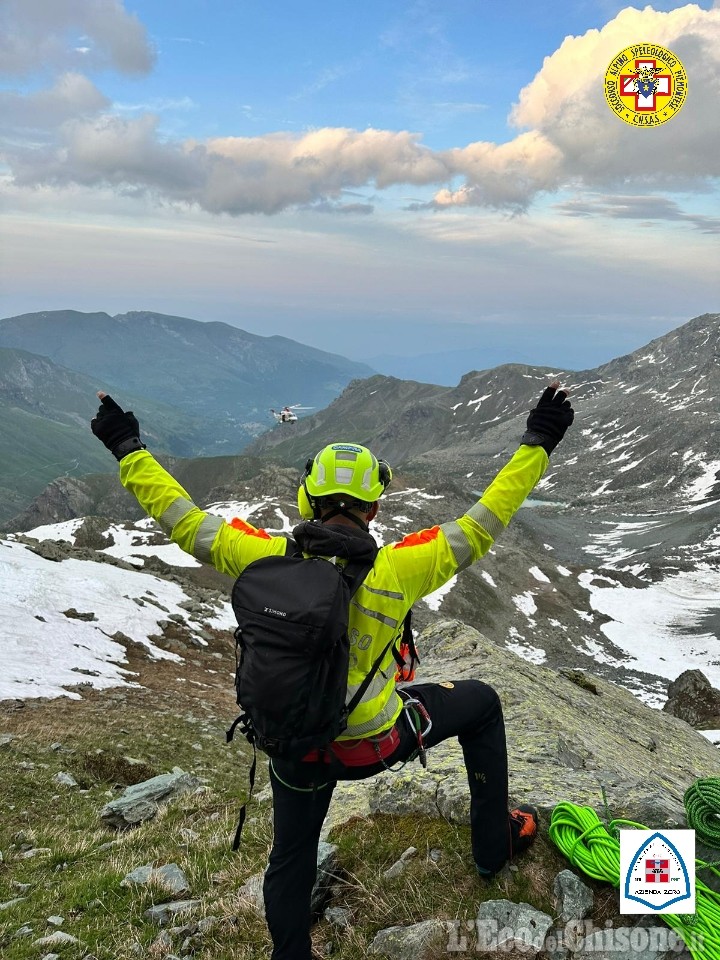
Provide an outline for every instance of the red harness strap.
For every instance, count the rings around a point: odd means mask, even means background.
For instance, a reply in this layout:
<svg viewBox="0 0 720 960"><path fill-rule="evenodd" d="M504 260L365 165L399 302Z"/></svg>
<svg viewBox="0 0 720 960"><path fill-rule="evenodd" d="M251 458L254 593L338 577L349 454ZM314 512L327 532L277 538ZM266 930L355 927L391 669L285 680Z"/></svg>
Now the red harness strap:
<svg viewBox="0 0 720 960"><path fill-rule="evenodd" d="M376 737L333 741L325 751L321 751L313 750L304 757L302 762L316 762L322 759L326 763L330 763L330 754L337 758L344 766L351 767L371 765L385 759L392 754L399 745L400 739L396 725L388 731Z"/></svg>

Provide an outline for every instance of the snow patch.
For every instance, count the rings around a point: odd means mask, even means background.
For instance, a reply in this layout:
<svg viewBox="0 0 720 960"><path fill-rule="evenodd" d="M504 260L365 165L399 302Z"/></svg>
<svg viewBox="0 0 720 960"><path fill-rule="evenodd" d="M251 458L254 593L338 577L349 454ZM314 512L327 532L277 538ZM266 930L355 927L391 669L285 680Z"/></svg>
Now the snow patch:
<svg viewBox="0 0 720 960"><path fill-rule="evenodd" d="M432 610L437 612L440 608L441 604L445 597L450 591L457 581L457 574L441 587L427 595L423 598L428 607Z"/></svg>
<svg viewBox="0 0 720 960"><path fill-rule="evenodd" d="M642 588L626 587L608 578L589 572L579 575L580 585L589 592L592 609L612 619L601 626L602 632L619 648L632 657L632 665L637 669L673 680L686 669L701 669L713 686L720 687L720 638L710 630L703 632L702 628L705 621L720 611L720 571L707 567L677 574ZM600 587L598 581L608 585Z"/></svg>
<svg viewBox="0 0 720 960"><path fill-rule="evenodd" d="M539 665L545 662L547 658L546 653L543 649L535 646L527 642L514 627L511 627L508 632L513 641L506 641L506 648L528 662Z"/></svg>
<svg viewBox="0 0 720 960"><path fill-rule="evenodd" d="M529 618L533 616L537 611L537 609L532 592L528 591L524 593L511 598L514 605Z"/></svg>

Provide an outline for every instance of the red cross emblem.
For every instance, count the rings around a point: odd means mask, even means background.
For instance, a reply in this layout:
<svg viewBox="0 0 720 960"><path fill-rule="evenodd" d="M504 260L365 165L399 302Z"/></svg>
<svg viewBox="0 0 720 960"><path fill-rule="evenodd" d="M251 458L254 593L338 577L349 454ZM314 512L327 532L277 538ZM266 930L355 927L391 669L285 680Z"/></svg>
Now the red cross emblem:
<svg viewBox="0 0 720 960"><path fill-rule="evenodd" d="M646 859L646 883L669 883L669 861L666 859Z"/></svg>
<svg viewBox="0 0 720 960"><path fill-rule="evenodd" d="M672 93L672 76L668 73L658 73L655 58L635 59L635 72L631 74L621 74L619 79L620 83L620 95L624 97L634 96L636 112L655 112L657 108L656 96L670 97ZM648 77L652 76L652 81L643 77Z"/></svg>

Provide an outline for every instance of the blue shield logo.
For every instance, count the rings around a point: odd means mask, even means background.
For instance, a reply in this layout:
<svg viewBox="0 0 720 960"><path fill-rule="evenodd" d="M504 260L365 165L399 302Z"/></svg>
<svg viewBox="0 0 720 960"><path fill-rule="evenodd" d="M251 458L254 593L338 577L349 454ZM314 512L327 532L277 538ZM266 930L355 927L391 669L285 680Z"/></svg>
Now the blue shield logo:
<svg viewBox="0 0 720 960"><path fill-rule="evenodd" d="M658 85L656 80L643 80L637 79L638 93L645 97L650 97L655 93Z"/></svg>
<svg viewBox="0 0 720 960"><path fill-rule="evenodd" d="M630 861L630 865L626 873L624 885L624 896L654 911L665 911L672 905L691 898L693 891L690 877L684 858L673 842L665 835L659 832L655 832L641 844ZM694 875L694 862L691 866Z"/></svg>

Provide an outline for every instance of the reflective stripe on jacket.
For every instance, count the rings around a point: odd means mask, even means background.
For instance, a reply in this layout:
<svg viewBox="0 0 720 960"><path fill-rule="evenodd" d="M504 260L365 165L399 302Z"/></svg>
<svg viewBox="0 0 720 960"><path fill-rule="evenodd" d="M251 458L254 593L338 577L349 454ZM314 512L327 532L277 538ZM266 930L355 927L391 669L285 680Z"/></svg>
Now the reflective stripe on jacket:
<svg viewBox="0 0 720 960"><path fill-rule="evenodd" d="M403 619L415 602L447 583L454 576L486 553L547 468L548 456L541 446L520 446L506 466L500 471L477 503L462 517L429 529L409 534L403 540L380 548L372 569L351 602L349 621L350 661L348 692L349 700L389 640L400 635ZM244 521L230 523L197 507L179 483L147 452L138 450L120 461L120 480L173 542L202 562L209 563L221 572L236 577L251 563L265 556L285 554L289 541L283 536L272 536ZM380 734L394 725L402 706L395 688L395 661L390 648L363 698L350 716L348 726L340 739L364 737Z"/></svg>

